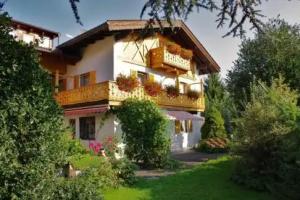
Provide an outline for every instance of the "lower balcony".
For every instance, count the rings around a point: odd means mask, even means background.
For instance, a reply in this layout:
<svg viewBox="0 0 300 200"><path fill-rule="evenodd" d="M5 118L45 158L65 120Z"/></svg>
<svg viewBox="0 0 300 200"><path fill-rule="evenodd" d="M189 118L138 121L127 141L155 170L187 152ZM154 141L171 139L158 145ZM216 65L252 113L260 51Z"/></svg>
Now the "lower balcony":
<svg viewBox="0 0 300 200"><path fill-rule="evenodd" d="M153 100L155 102L160 106L166 108L180 109L184 110L195 111L204 111L205 107L203 93L198 99L194 100L188 98L185 94L181 94L177 97L173 98L168 98L166 91L161 92L159 96L153 97L146 94L142 86L138 87L132 92L126 92L119 90L117 84L112 81L108 81L76 89L64 91L57 93L55 97L58 102L61 106L68 106L78 104L86 103L95 102L103 100L107 100L110 105L120 105L121 102L128 98L132 98Z"/></svg>

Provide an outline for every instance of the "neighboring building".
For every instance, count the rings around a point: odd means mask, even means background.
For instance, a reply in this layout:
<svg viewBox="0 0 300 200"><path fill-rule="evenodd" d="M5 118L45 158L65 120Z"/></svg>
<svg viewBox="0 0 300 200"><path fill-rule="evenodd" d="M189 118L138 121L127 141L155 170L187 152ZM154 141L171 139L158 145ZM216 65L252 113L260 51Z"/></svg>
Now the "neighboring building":
<svg viewBox="0 0 300 200"><path fill-rule="evenodd" d="M38 44L37 48L41 53L41 65L52 74L55 88L55 98L64 110L66 122L74 129L74 134L86 144L92 140L102 141L108 136L115 135L120 138L121 130L118 120L115 116L104 117L105 113L112 107L120 105L123 100L132 97L140 99L150 99L157 103L166 114L170 121L168 131L172 140L172 150L175 151L193 147L200 140L200 130L204 121L200 113L205 110L202 75L219 71L219 66L193 34L182 21L173 21L173 27L163 21L163 31L160 31L158 23L153 25L154 34L144 37L139 37L144 30L147 21L141 20L109 20L104 23L68 41L53 48L53 39L58 38L57 33L23 23L14 21L15 35L20 39L29 42L42 38L46 38L43 43ZM173 98L169 98L165 91L156 97L151 97L146 94L142 85L130 93L119 90L115 82L119 74L136 76L142 82L148 79L158 81L164 86L172 84L180 88L180 96ZM192 59L187 59L169 52L166 47L170 42L175 43L186 49L192 50L193 54ZM198 99L193 100L187 97L186 93L191 88L202 93Z"/></svg>

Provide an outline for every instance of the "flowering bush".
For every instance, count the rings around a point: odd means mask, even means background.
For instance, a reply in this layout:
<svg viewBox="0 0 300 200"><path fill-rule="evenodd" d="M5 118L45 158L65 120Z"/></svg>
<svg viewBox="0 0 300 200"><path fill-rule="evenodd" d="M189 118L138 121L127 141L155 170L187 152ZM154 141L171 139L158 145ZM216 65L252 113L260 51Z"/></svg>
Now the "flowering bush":
<svg viewBox="0 0 300 200"><path fill-rule="evenodd" d="M145 82L144 85L144 89L146 93L150 96L156 96L160 93L162 89L161 84L155 81L151 81L149 80Z"/></svg>
<svg viewBox="0 0 300 200"><path fill-rule="evenodd" d="M191 90L191 89L187 91L187 94L188 98L192 99L193 100L197 100L200 96L200 92L195 90Z"/></svg>
<svg viewBox="0 0 300 200"><path fill-rule="evenodd" d="M114 136L109 136L104 140L103 145L106 152L109 157L114 157L114 155L116 152L117 154L119 150L118 147L118 141L116 137Z"/></svg>
<svg viewBox="0 0 300 200"><path fill-rule="evenodd" d="M89 141L89 148L93 154L94 153L96 155L98 155L99 152L103 146L102 144L96 141Z"/></svg>
<svg viewBox="0 0 300 200"><path fill-rule="evenodd" d="M176 86L170 85L166 86L166 88L167 96L171 98L175 98L179 96L179 90Z"/></svg>
<svg viewBox="0 0 300 200"><path fill-rule="evenodd" d="M128 76L120 74L117 78L116 80L118 88L123 91L130 92L134 90L135 88L139 86L139 82L137 78L133 76Z"/></svg>
<svg viewBox="0 0 300 200"><path fill-rule="evenodd" d="M171 43L167 44L167 49L170 53L178 55L181 53L181 49L180 45L179 45L175 43Z"/></svg>
<svg viewBox="0 0 300 200"><path fill-rule="evenodd" d="M189 60L193 57L193 52L190 50L182 48L180 54L182 58Z"/></svg>

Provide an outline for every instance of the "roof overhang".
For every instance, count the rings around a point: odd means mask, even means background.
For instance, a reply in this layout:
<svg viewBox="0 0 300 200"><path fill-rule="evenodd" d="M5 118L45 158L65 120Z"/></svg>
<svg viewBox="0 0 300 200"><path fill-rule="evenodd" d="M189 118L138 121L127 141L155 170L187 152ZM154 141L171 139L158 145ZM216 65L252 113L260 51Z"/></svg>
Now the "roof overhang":
<svg viewBox="0 0 300 200"><path fill-rule="evenodd" d="M57 48L67 53L77 55L80 53L81 49L92 43L93 43L97 40L103 39L108 36L118 36L122 34L128 34L134 32L142 32L146 30L146 26L149 24L149 20L109 20L104 23L83 33L72 39L67 41L61 45L57 46ZM186 25L183 21L179 20L175 20L171 24L163 20L160 25L158 22L152 24L151 30L154 30L154 32L160 32L164 35L170 36L176 41L184 44L184 47L193 50L196 56L201 62L211 73L220 71L220 68L218 64Z"/></svg>

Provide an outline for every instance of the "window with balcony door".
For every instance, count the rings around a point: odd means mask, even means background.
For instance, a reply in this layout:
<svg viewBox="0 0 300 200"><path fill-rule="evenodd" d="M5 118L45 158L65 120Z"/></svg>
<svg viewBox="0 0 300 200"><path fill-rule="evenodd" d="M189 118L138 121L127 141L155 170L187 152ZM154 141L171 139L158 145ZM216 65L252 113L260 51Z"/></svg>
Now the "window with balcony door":
<svg viewBox="0 0 300 200"><path fill-rule="evenodd" d="M80 139L87 140L95 140L95 117L80 117L79 119L80 127L80 131L79 129L80 135Z"/></svg>
<svg viewBox="0 0 300 200"><path fill-rule="evenodd" d="M80 87L83 87L89 85L90 79L90 74L88 73L84 73L86 74L81 74L80 77Z"/></svg>
<svg viewBox="0 0 300 200"><path fill-rule="evenodd" d="M182 82L180 82L179 85L179 91L182 95L183 94L187 92L187 84Z"/></svg>
<svg viewBox="0 0 300 200"><path fill-rule="evenodd" d="M144 84L147 79L147 73L141 72L137 72L137 77L140 83L143 84Z"/></svg>

